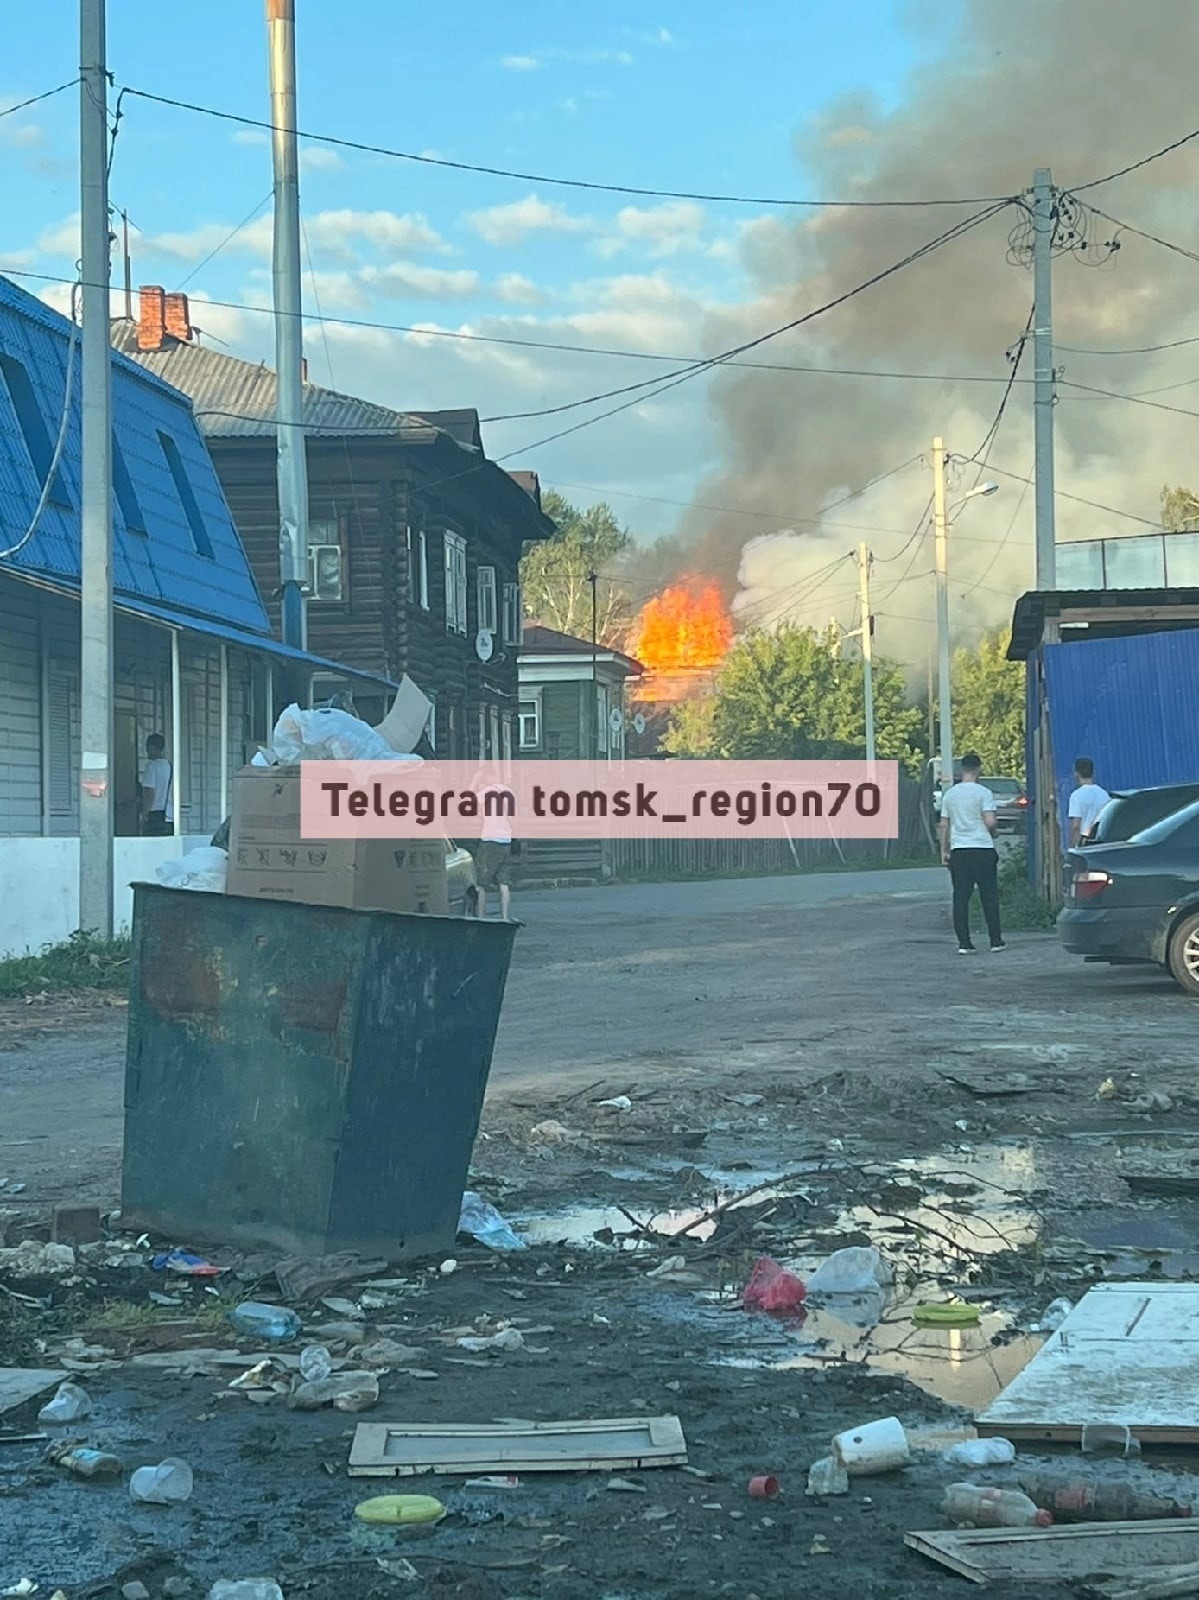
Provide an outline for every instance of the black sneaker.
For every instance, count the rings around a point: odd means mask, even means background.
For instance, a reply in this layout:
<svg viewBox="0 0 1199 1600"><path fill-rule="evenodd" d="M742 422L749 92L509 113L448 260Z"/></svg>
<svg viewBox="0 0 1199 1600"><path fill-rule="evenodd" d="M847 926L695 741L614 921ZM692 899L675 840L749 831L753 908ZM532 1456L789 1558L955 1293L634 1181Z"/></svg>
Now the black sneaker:
<svg viewBox="0 0 1199 1600"><path fill-rule="evenodd" d="M1005 941L1001 940L990 945L990 949L991 953L1003 952L1007 950L1008 946Z"/></svg>
<svg viewBox="0 0 1199 1600"><path fill-rule="evenodd" d="M971 954L976 953L976 948L971 944L966 945L960 945L958 948L958 954Z"/></svg>

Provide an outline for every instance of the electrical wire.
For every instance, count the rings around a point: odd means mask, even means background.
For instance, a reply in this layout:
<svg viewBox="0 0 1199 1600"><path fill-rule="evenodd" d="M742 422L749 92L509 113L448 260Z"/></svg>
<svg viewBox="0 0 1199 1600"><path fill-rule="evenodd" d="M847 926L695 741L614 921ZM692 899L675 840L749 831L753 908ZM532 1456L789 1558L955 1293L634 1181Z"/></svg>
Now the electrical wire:
<svg viewBox="0 0 1199 1600"><path fill-rule="evenodd" d="M1168 403L1147 398L1139 394L1111 390L1070 380L1060 378L1056 381L1061 387L1087 394L1112 399L1117 399L1182 416L1199 418L1199 411L1175 406Z"/></svg>
<svg viewBox="0 0 1199 1600"><path fill-rule="evenodd" d="M1008 526L995 551L979 579L964 590L958 598L965 598L976 590L985 586L985 581L997 563L1015 527L1032 481L1028 476L1022 485L1018 499Z"/></svg>
<svg viewBox="0 0 1199 1600"><path fill-rule="evenodd" d="M297 128L295 137L357 152L424 165L551 186L648 198L676 199L745 205L811 208L887 209L982 205L1011 200L1011 196L972 196L948 198L879 200L827 199L797 199L792 197L760 196L664 189L536 174L397 149ZM270 122L138 89L132 86L122 86L120 94L272 133L282 130Z"/></svg>
<svg viewBox="0 0 1199 1600"><path fill-rule="evenodd" d="M1121 518L1139 523L1160 532L1160 523L1066 491L1055 489L1055 498L1068 500ZM992 464L990 470L1018 482L1031 486L1034 481L1031 477L1018 474Z"/></svg>
<svg viewBox="0 0 1199 1600"><path fill-rule="evenodd" d="M78 287L72 293L70 327L64 385L63 404L57 436L45 478L30 522L25 532L17 542L0 552L0 559L7 559L19 553L34 536L38 528L54 487L68 432L76 348L80 329L77 314Z"/></svg>
<svg viewBox="0 0 1199 1600"><path fill-rule="evenodd" d="M1111 182L1135 172L1194 141L1199 135L1199 128L1192 131L1138 160L1105 176L1073 187L1074 193L1086 191Z"/></svg>
<svg viewBox="0 0 1199 1600"><path fill-rule="evenodd" d="M79 84L81 80L79 74L75 77L50 89L0 110L0 121L4 118L18 113L53 97Z"/></svg>
<svg viewBox="0 0 1199 1600"><path fill-rule="evenodd" d="M193 267L186 277L179 283L177 292L181 292L211 261L227 247L238 234L254 220L273 195L273 189L268 192L229 234Z"/></svg>
<svg viewBox="0 0 1199 1600"><path fill-rule="evenodd" d="M1188 346L1199 343L1199 336L1194 336L1159 344L1140 347L1127 347L1112 349L1099 349L1055 344L1055 351L1086 356L1107 357L1154 354Z"/></svg>
<svg viewBox="0 0 1199 1600"><path fill-rule="evenodd" d="M1089 207L1095 214L1122 230L1195 262L1199 262L1199 253L1184 246L1179 245L1120 220L1096 207Z"/></svg>

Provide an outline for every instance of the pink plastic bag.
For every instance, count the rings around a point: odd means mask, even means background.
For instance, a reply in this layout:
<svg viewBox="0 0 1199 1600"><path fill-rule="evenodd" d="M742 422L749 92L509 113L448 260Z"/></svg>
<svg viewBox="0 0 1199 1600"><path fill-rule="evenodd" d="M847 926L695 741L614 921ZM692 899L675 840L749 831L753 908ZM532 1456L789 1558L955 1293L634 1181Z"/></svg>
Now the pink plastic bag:
<svg viewBox="0 0 1199 1600"><path fill-rule="evenodd" d="M745 1288L743 1300L744 1308L749 1311L760 1311L776 1315L794 1314L800 1310L806 1297L805 1285L795 1275L783 1268L770 1257L763 1257L757 1261Z"/></svg>

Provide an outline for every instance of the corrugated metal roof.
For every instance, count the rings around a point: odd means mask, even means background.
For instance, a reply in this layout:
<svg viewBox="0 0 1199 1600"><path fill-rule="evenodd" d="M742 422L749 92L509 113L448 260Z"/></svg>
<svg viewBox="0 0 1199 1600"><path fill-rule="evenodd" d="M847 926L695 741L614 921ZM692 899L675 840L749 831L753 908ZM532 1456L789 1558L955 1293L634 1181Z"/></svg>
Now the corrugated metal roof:
<svg viewBox="0 0 1199 1600"><path fill-rule="evenodd" d="M112 346L190 398L201 430L209 438L275 437L276 427L277 385L275 372L263 363L252 363L206 346L171 341L161 350L144 351L137 348L137 323L122 318L112 323ZM303 422L307 432L340 436L396 435L425 443L443 430L420 418L312 384L303 385Z"/></svg>
<svg viewBox="0 0 1199 1600"><path fill-rule="evenodd" d="M120 504L113 503L113 583L117 594L141 597L165 608L219 619L252 633L269 634L269 622L209 455L185 399L131 361L117 357L112 368L113 433L144 531L132 529ZM0 354L13 358L27 373L41 424L53 445L62 415L70 333L70 321L0 276ZM78 583L80 575L81 436L80 413L80 353L76 347L67 435L58 475L64 495L48 503L33 538L1 564L8 570ZM0 377L0 550L16 545L27 529L42 489L8 384ZM173 440L212 550L211 556L199 553L161 438Z"/></svg>
<svg viewBox="0 0 1199 1600"><path fill-rule="evenodd" d="M1043 649L1055 781L1064 831L1075 759L1086 755L1095 762L1095 779L1106 789L1132 789L1199 780L1199 719L1195 714L1195 687L1199 682L1199 628L1048 644Z"/></svg>
<svg viewBox="0 0 1199 1600"><path fill-rule="evenodd" d="M1099 611L1135 607L1161 608L1165 610L1199 605L1199 587L1165 587L1158 588L1032 591L1024 594L1016 602L1013 614L1008 660L1026 660L1042 641L1046 620L1064 617L1070 611Z"/></svg>

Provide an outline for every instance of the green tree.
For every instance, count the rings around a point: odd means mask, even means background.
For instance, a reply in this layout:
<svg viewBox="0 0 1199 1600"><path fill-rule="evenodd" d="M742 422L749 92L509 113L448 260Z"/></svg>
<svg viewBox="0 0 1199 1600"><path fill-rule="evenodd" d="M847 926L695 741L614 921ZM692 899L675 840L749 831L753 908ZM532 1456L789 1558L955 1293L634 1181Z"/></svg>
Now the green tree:
<svg viewBox="0 0 1199 1600"><path fill-rule="evenodd" d="M861 659L839 659L830 635L789 624L770 631L760 630L744 635L732 648L706 701L687 703L676 712L665 745L674 754L745 759L813 759L838 756L861 756L864 751L864 680ZM899 759L915 772L920 764L919 742L923 719L919 708L907 703L903 674L894 662L876 658L874 668L876 754L882 759Z"/></svg>
<svg viewBox="0 0 1199 1600"><path fill-rule="evenodd" d="M606 645L618 644L632 619L627 587L619 579L619 567L634 541L607 504L599 503L582 512L552 489L542 495L542 509L556 523L558 532L550 539L531 545L522 559L520 573L525 614L558 631L589 639L592 625L592 589L589 575L594 571L600 575L596 588L597 640Z"/></svg>
<svg viewBox="0 0 1199 1600"><path fill-rule="evenodd" d="M1025 770L1025 664L1006 659L1010 631L1002 629L984 636L976 646L956 649L951 663L953 742L957 754L974 749L981 756L985 774L1023 778Z"/></svg>
<svg viewBox="0 0 1199 1600"><path fill-rule="evenodd" d="M1161 492L1161 519L1163 528L1170 532L1195 531L1199 526L1199 496L1184 487L1165 485Z"/></svg>

